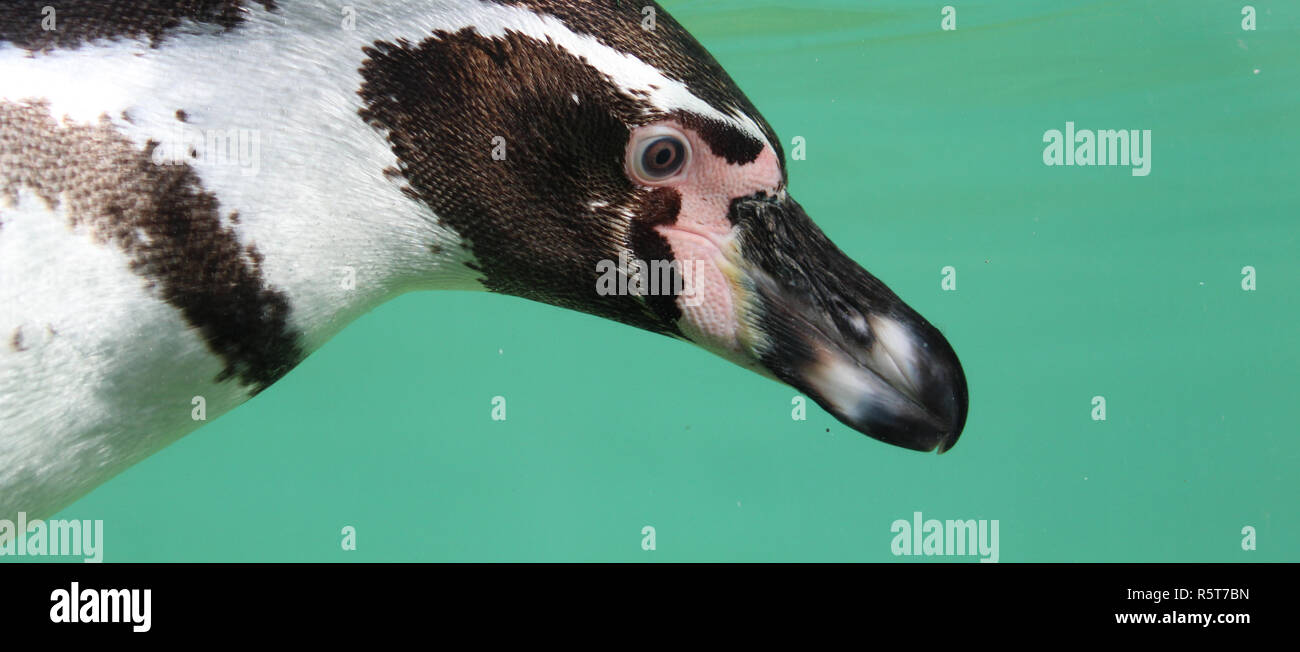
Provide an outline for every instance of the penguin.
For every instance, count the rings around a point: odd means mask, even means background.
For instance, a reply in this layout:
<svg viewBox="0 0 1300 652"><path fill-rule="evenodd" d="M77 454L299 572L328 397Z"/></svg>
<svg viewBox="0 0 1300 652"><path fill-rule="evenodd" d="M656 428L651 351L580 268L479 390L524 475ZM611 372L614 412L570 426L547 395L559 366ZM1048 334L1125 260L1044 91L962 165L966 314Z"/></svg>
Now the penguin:
<svg viewBox="0 0 1300 652"><path fill-rule="evenodd" d="M833 244L789 193L782 144L761 114L704 47L656 3L609 0L392 0L362 4L339 0L19 0L0 7L0 518L49 516L120 472L269 387L358 316L403 293L427 290L484 290L577 310L702 347L744 368L794 387L850 427L883 442L919 451L947 451L964 429L968 400L966 380L955 351L939 330Z"/></svg>

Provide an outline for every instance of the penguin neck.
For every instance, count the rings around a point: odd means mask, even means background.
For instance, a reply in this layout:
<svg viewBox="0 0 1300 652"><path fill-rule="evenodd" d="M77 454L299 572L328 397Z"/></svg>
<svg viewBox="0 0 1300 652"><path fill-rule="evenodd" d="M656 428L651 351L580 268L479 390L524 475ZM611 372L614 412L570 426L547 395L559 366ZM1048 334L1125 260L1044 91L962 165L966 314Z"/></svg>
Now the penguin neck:
<svg viewBox="0 0 1300 652"><path fill-rule="evenodd" d="M456 236L419 215L407 214L359 216L337 214L290 224L280 222L281 237L257 238L258 252L264 257L261 264L269 287L285 294L292 308L291 318L305 352L314 351L354 320L387 301L411 290L481 289L475 272L465 266L467 251Z"/></svg>

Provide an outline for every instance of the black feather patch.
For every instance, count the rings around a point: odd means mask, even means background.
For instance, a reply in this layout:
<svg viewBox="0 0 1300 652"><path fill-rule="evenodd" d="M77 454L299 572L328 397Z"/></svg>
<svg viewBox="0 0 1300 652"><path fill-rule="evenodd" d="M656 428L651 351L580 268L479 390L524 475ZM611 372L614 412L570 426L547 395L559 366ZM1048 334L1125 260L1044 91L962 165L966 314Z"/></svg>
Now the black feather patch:
<svg viewBox="0 0 1300 652"><path fill-rule="evenodd" d="M623 161L631 126L664 118L643 100L622 92L606 75L559 46L513 32L492 39L467 28L455 33L439 32L418 44L401 41L374 43L362 68L362 118L388 136L410 195L424 202L468 241L489 289L586 312L660 333L678 335L675 323L639 297L597 294L598 262L617 259L622 251L643 258L635 246L654 242L636 225L643 218L666 219L666 204L654 202L651 191L634 185L625 174ZM646 206L659 206L652 216L643 215Z"/></svg>
<svg viewBox="0 0 1300 652"><path fill-rule="evenodd" d="M222 225L218 199L203 188L198 175L186 164L162 165L153 163L153 144L141 150L106 120L97 125L56 124L47 104L0 102L0 196L0 201L17 202L19 189L28 189L53 208L61 207L70 218L71 226L87 229L100 242L118 247L129 256L131 268L160 299L175 307L225 365L217 382L235 378L257 392L275 382L303 358L299 334L289 326L290 305L287 296L266 284L260 268L261 256L253 246L243 247L233 231Z"/></svg>
<svg viewBox="0 0 1300 652"><path fill-rule="evenodd" d="M131 39L146 40L155 48L168 36L181 28L184 20L216 26L227 31L235 29L244 21L250 5L257 4L269 11L276 10L275 0L6 0L0 10L0 42L8 42L26 50L43 52L59 49L75 49L87 43L103 39Z"/></svg>
<svg viewBox="0 0 1300 652"><path fill-rule="evenodd" d="M541 15L555 17L576 33L593 37L606 46L635 57L661 71L666 77L682 83L695 95L724 114L749 117L762 129L767 140L775 148L778 160L784 168L783 152L780 141L758 111L711 54L661 7L651 0L493 0L500 4L530 9ZM687 124L692 128L700 128L702 136L716 155L722 156L732 163L748 163L762 151L762 143L729 125L713 122L714 128L701 124ZM653 23L647 10L653 10Z"/></svg>

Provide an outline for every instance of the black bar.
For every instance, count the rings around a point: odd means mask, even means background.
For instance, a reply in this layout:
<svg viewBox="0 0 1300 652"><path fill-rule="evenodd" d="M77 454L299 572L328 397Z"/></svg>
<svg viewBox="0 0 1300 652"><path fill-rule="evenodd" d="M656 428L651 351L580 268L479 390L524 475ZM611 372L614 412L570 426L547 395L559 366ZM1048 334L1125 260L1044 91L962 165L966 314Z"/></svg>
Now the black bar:
<svg viewBox="0 0 1300 652"><path fill-rule="evenodd" d="M355 636L381 625L385 632L428 633L430 627L462 630L485 618L508 631L533 623L550 631L600 622L661 633L690 623L783 629L801 622L820 622L833 627L865 625L946 629L970 627L985 631L1108 631L1117 635L1253 634L1273 630L1284 633L1295 619L1290 613L1298 567L1291 564L1136 564L654 565L232 564L7 564L0 566L0 623L34 634L152 637L193 636L197 631L310 633ZM59 590L70 592L74 581L78 589L150 589L149 632L134 632L130 616L117 623L51 622ZM1245 616L1250 622L1178 623L1178 614L1210 614L1211 618ZM1125 614L1171 616L1176 622L1116 623Z"/></svg>

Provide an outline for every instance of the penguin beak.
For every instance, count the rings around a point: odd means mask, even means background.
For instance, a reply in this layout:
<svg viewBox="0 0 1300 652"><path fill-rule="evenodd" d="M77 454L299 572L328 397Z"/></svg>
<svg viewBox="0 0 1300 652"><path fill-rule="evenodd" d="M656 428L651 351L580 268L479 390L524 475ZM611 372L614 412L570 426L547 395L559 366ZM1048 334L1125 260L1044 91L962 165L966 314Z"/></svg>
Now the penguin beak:
<svg viewBox="0 0 1300 652"><path fill-rule="evenodd" d="M732 309L736 315L735 337L724 356L795 387L853 429L885 442L913 450L944 452L953 446L963 430L967 412L967 387L962 367L950 344L938 330L879 281L837 248L808 217L800 205L788 196L768 197L760 195L733 200L728 217L733 227L729 244L717 252L726 261L716 267L731 287Z"/></svg>

